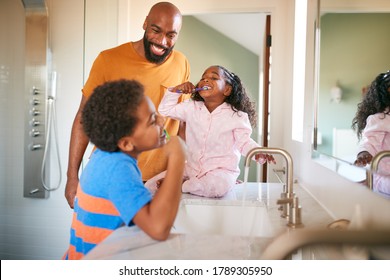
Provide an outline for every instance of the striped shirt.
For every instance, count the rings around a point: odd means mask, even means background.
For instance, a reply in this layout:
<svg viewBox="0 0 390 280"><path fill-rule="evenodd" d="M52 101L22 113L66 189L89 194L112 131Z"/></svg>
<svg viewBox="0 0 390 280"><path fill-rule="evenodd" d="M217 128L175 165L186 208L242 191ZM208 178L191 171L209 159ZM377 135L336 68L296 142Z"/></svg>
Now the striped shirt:
<svg viewBox="0 0 390 280"><path fill-rule="evenodd" d="M81 176L74 205L74 211L70 234L70 246L63 259L80 259L115 230L122 226L133 226L132 220L136 213L151 200L151 194L144 186L142 181L140 172L135 159L121 152L110 153L96 149Z"/></svg>

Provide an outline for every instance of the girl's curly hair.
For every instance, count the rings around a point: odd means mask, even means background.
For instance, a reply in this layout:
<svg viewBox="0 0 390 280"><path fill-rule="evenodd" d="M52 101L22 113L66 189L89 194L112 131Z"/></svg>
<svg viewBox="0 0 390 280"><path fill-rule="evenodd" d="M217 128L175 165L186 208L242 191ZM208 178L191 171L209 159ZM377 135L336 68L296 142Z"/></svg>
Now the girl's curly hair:
<svg viewBox="0 0 390 280"><path fill-rule="evenodd" d="M82 124L85 132L92 143L102 150L110 152L118 151L119 149L117 145L119 140L123 137L132 133L138 121L137 110L144 97L144 88L140 83L134 80L125 80L124 79L105 83L95 88L91 96L86 103L82 113Z"/></svg>
<svg viewBox="0 0 390 280"><path fill-rule="evenodd" d="M390 71L379 74L375 79L370 85L366 94L363 100L358 104L358 108L355 116L352 122L352 127L356 132L359 139L361 139L363 130L364 130L368 116L378 113L389 114L390 112Z"/></svg>
<svg viewBox="0 0 390 280"><path fill-rule="evenodd" d="M242 82L240 78L232 72L222 66L216 65L210 67L217 67L222 70L226 83L232 86L232 90L230 95L226 97L225 102L231 105L232 109L236 112L242 111L248 114L249 119L252 127L256 127L257 121L257 115L255 107L255 103L251 101ZM193 100L198 101L204 101L198 92L194 92L191 96Z"/></svg>

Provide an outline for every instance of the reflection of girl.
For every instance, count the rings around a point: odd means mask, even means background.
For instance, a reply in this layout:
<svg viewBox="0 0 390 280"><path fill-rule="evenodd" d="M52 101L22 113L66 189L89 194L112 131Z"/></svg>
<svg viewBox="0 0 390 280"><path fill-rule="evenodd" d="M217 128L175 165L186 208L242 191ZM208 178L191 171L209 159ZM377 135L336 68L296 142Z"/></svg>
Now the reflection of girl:
<svg viewBox="0 0 390 280"><path fill-rule="evenodd" d="M359 139L362 139L360 146L360 151L355 162L356 166L364 166L370 163L376 154L384 150L390 150L390 71L378 75L369 87L367 92L362 102L358 104L358 109L355 118L353 119L352 126L356 131ZM374 175L373 187L375 191L386 195L390 197L390 158L385 158L381 160L378 169L378 174Z"/></svg>
<svg viewBox="0 0 390 280"><path fill-rule="evenodd" d="M220 197L226 194L235 184L240 171L238 165L241 155L246 155L251 149L259 146L250 136L252 131L251 124L255 124L255 109L247 94L239 77L221 66L212 66L206 69L197 86L203 90L195 91L195 87L192 83L188 82L169 89L166 93L159 106L159 112L163 115L186 122L185 136L189 154L187 160L185 174L188 178L182 185L182 192L209 197ZM256 160L261 163L268 161L274 162L273 155L258 154ZM177 103L181 93L192 93L193 98L181 103ZM145 183L152 188L156 186L156 181L164 177L163 173Z"/></svg>

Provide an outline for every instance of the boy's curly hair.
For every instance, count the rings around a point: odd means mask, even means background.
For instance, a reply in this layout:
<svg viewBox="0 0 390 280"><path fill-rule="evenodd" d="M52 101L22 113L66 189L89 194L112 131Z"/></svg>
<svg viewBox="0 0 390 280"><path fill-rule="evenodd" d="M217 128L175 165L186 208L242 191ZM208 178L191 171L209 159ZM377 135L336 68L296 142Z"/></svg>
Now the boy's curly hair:
<svg viewBox="0 0 390 280"><path fill-rule="evenodd" d="M362 101L358 104L358 108L355 116L352 122L352 127L356 132L359 139L361 139L363 130L364 130L368 116L378 113L383 113L385 118L385 114L390 114L390 71L379 74L375 79L370 85L366 94Z"/></svg>
<svg viewBox="0 0 390 280"><path fill-rule="evenodd" d="M252 127L256 127L257 121L257 115L255 107L255 103L250 100L245 88L240 78L232 72L222 66L216 65L211 67L217 67L222 70L225 80L228 84L232 86L232 90L230 95L226 97L225 102L231 105L232 109L237 112L242 111L248 114L249 119ZM204 101L198 92L194 92L191 96L193 100L198 101Z"/></svg>
<svg viewBox="0 0 390 280"><path fill-rule="evenodd" d="M144 88L138 81L125 79L114 81L105 83L95 88L92 95L88 100L82 112L82 124L85 132L92 143L102 150L110 152L118 151L118 141L124 136L132 134L135 127L138 121L137 110L144 97Z"/></svg>

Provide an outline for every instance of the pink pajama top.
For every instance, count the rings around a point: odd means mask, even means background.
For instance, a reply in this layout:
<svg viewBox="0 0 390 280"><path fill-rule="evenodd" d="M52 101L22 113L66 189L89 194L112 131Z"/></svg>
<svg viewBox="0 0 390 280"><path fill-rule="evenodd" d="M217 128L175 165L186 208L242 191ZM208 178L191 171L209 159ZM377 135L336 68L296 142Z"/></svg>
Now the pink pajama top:
<svg viewBox="0 0 390 280"><path fill-rule="evenodd" d="M240 172L239 167L239 163L241 155L246 156L251 149L259 146L254 140L250 138L252 130L247 113L241 111L237 112L233 111L230 104L224 103L210 113L202 101L196 101L189 99L177 104L180 94L171 92L167 90L158 108L158 110L161 114L181 121L186 122L186 142L188 149L186 172L189 177L200 177L209 172L216 169L225 171L231 174L235 174L237 179Z"/></svg>
<svg viewBox="0 0 390 280"><path fill-rule="evenodd" d="M360 144L360 151L367 151L373 156L384 150L390 150L390 115L381 113L368 116L365 128L362 134L362 140ZM378 192L386 195L390 197L390 158L388 157L382 159L379 163L378 170L378 175L374 175L374 190Z"/></svg>

